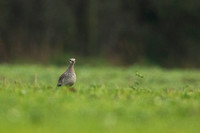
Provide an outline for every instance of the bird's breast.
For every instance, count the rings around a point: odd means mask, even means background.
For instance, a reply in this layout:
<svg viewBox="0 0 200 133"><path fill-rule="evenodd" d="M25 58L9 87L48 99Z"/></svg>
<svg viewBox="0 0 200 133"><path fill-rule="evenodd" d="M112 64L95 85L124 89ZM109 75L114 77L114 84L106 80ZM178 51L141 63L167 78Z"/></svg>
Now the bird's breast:
<svg viewBox="0 0 200 133"><path fill-rule="evenodd" d="M76 81L76 74L74 73L68 73L66 78L64 79L63 83L66 85L73 85Z"/></svg>

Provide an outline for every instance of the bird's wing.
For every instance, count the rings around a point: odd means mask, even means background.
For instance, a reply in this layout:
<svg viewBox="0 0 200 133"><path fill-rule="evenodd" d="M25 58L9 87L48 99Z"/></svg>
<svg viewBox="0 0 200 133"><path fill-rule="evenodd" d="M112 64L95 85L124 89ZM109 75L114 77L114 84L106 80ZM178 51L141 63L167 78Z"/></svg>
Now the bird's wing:
<svg viewBox="0 0 200 133"><path fill-rule="evenodd" d="M62 84L63 79L67 76L63 73L59 78L57 85L59 86L63 85Z"/></svg>

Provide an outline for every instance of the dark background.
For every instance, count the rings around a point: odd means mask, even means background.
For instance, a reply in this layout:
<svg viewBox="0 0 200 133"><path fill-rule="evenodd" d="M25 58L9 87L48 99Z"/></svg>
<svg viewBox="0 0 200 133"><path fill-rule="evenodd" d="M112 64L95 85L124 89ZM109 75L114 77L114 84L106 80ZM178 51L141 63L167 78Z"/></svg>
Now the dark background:
<svg viewBox="0 0 200 133"><path fill-rule="evenodd" d="M154 64L166 67L200 67L200 58L199 54L200 48L200 0L0 0L0 62L28 61L44 63L51 61L56 64L59 60L71 55L75 57L96 57L104 59L116 65L130 65L135 63Z"/></svg>

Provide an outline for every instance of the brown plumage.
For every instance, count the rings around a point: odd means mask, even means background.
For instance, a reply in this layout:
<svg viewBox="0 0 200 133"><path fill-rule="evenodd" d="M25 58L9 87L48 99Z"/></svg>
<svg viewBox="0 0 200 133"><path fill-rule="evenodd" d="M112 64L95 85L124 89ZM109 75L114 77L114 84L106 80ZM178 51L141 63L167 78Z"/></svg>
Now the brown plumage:
<svg viewBox="0 0 200 133"><path fill-rule="evenodd" d="M60 77L58 81L57 86L63 86L61 85L72 86L76 81L76 75L74 70L75 58L71 58L70 61L70 63L67 69Z"/></svg>

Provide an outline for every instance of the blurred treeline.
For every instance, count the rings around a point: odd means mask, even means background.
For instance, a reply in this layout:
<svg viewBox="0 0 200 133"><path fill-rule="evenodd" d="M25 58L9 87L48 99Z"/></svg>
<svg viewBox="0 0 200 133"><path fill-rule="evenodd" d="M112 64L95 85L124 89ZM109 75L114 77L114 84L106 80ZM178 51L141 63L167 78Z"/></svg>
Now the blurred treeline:
<svg viewBox="0 0 200 133"><path fill-rule="evenodd" d="M165 66L200 67L200 58L199 54L200 48L200 0L0 0L0 62L8 62L16 59L35 60L44 62L54 57L63 59L62 55L69 54L84 57L101 57L116 63L131 64L139 62L144 62L153 63Z"/></svg>

